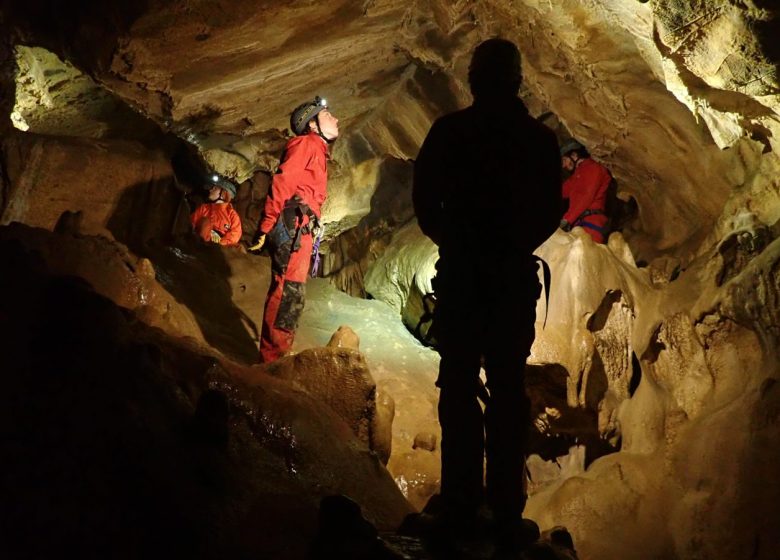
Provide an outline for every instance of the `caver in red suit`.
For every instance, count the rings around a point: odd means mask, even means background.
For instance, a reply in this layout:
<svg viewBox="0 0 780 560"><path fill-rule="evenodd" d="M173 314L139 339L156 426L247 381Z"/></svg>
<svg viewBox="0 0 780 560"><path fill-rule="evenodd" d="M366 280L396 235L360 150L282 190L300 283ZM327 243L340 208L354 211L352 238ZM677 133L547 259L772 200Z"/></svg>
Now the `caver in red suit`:
<svg viewBox="0 0 780 560"><path fill-rule="evenodd" d="M563 218L572 227L582 226L596 243L604 243L606 239L608 217L605 212L605 206L608 187L612 179L610 173L606 168L590 158L578 160L574 172L563 184L563 197L569 200L569 208Z"/></svg>
<svg viewBox="0 0 780 560"><path fill-rule="evenodd" d="M240 217L230 203L219 203L214 202L201 204L191 216L191 222L195 232L205 241L213 241L217 238L212 233L218 233L220 245L236 245L240 240L242 233Z"/></svg>
<svg viewBox="0 0 780 560"><path fill-rule="evenodd" d="M259 225L259 234L267 236L272 260L272 277L265 305L260 343L260 357L262 362L271 362L288 352L292 345L305 300L305 283L308 276L313 243L310 228L313 216L319 219L322 205L326 198L328 143L314 131L304 135L294 137L288 142L278 172L274 176L270 191L265 203L264 216ZM278 242L279 234L285 235L285 216L288 216L287 230L293 238L286 247Z"/></svg>

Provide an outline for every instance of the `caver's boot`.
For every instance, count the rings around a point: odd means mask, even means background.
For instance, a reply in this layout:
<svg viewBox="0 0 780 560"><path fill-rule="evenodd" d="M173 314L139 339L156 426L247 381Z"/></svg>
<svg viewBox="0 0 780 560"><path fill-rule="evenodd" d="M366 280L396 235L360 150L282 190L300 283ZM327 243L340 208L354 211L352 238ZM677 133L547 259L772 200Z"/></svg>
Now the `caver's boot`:
<svg viewBox="0 0 780 560"><path fill-rule="evenodd" d="M492 518L489 510L484 507L468 510L463 509L447 508L439 495L434 495L421 513L408 515L399 529L400 534L416 537L422 540L431 556L436 559L457 560L488 560L495 551L492 536Z"/></svg>
<svg viewBox="0 0 780 560"><path fill-rule="evenodd" d="M540 534L538 525L533 520L517 517L516 519L498 518L495 520L493 537L495 545L495 551L491 560L519 560L524 551L528 550L539 540Z"/></svg>

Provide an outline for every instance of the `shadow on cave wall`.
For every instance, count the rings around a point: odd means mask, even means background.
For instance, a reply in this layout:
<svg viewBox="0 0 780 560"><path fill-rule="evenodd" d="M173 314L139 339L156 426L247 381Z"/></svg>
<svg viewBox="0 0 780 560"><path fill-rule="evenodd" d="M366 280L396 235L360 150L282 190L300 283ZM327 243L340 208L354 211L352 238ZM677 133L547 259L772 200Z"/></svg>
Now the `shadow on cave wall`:
<svg viewBox="0 0 780 560"><path fill-rule="evenodd" d="M257 361L257 328L253 321L234 304L232 290L228 280L232 273L224 252L239 250L205 243L190 232L189 215L194 209L183 191L171 180L166 181L132 185L123 192L107 225L116 239L125 244L137 255L149 259L154 266L158 282L166 288L176 300L192 311L206 341L219 351L243 362ZM248 329L254 333L254 339L249 335Z"/></svg>

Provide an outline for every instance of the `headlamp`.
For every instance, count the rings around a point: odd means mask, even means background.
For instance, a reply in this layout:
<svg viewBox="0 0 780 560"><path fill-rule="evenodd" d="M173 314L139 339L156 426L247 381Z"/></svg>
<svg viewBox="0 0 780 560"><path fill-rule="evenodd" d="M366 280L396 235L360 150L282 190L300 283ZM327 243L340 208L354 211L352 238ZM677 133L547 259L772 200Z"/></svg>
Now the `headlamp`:
<svg viewBox="0 0 780 560"><path fill-rule="evenodd" d="M219 176L215 174L216 175L212 175L212 180L215 184L216 183L219 181Z"/></svg>

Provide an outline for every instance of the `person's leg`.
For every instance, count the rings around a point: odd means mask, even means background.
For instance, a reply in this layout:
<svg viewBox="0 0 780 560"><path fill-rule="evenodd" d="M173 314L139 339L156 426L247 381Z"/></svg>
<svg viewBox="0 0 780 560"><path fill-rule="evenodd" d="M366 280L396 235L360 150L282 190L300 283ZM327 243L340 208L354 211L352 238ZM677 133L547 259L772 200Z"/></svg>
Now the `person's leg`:
<svg viewBox="0 0 780 560"><path fill-rule="evenodd" d="M270 362L277 359L289 351L294 341L295 334L305 301L305 283L307 279L310 263L312 243L311 235L306 235L301 238L301 246L299 250L291 253L287 267L283 275L273 274L265 305L260 343L260 357L262 362Z"/></svg>
<svg viewBox="0 0 780 560"><path fill-rule="evenodd" d="M276 328L274 326L282 296L282 292L284 287L284 277L273 273L265 303L261 334L259 347L260 357L260 361L266 363L274 361L280 357L286 348L292 344L292 333Z"/></svg>
<svg viewBox="0 0 780 560"><path fill-rule="evenodd" d="M453 515L466 517L475 514L483 499L484 428L482 410L477 398L478 377L480 365L478 356L466 346L456 351L442 350L438 383L440 390L438 413L442 432L441 449L441 493L444 505Z"/></svg>
<svg viewBox="0 0 780 560"><path fill-rule="evenodd" d="M496 290L497 296L489 305L491 312L488 322L490 326L485 355L485 366L490 397L485 413L487 469L486 485L488 502L498 521L511 523L520 522L526 499L524 487L524 468L527 443L527 433L530 422L530 402L525 392L524 381L524 368L534 337L534 328L536 301L541 289L535 271L513 275L505 290Z"/></svg>
<svg viewBox="0 0 780 560"><path fill-rule="evenodd" d="M460 277L443 274L440 269L435 285L437 298L433 327L441 358L437 384L440 388L438 411L442 434L441 448L442 458L441 495L445 510L450 516L466 518L475 514L483 499L484 430L482 410L477 398L481 355L478 341L480 330L479 322L473 310L476 306L472 305L477 296L470 293L471 285L465 281L466 270Z"/></svg>

